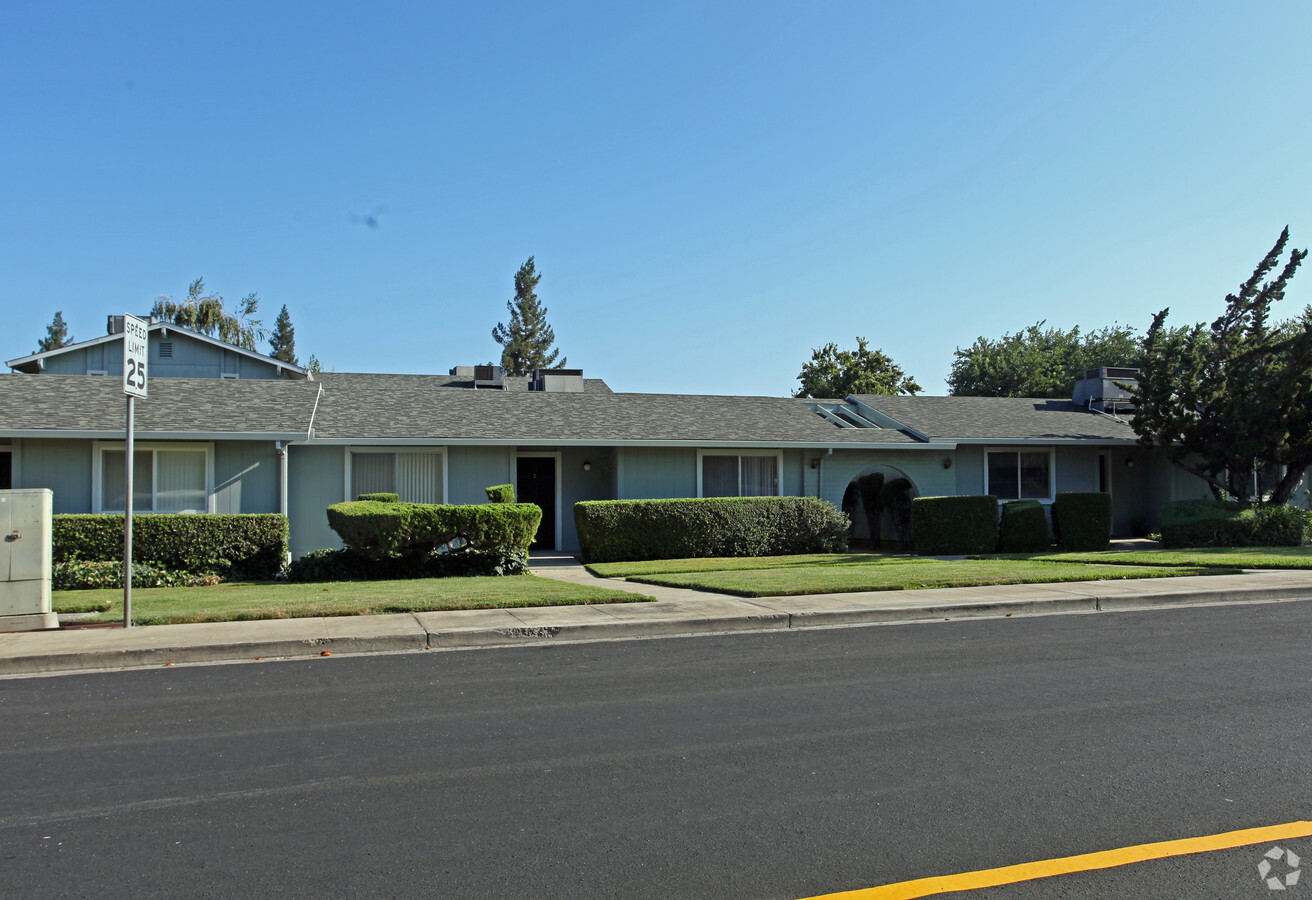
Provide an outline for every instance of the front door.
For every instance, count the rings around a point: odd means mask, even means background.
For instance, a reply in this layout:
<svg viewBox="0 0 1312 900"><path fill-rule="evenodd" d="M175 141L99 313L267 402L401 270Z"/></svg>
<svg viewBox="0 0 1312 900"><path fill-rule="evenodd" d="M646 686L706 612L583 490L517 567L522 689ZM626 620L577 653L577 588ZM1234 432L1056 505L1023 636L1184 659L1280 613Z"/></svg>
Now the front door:
<svg viewBox="0 0 1312 900"><path fill-rule="evenodd" d="M517 458L517 502L537 504L543 511L542 520L530 550L554 550L556 546L556 462L554 457L538 457L522 456Z"/></svg>

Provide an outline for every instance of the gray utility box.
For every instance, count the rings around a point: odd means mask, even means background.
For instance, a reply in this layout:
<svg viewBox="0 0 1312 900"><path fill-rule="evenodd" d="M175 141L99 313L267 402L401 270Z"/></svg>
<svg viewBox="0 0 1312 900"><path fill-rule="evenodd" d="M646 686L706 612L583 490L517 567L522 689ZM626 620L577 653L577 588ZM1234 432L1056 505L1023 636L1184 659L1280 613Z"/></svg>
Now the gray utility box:
<svg viewBox="0 0 1312 900"><path fill-rule="evenodd" d="M52 548L52 491L48 489L23 489L19 490L0 490L0 632L58 627L58 616L52 611L51 598Z"/></svg>

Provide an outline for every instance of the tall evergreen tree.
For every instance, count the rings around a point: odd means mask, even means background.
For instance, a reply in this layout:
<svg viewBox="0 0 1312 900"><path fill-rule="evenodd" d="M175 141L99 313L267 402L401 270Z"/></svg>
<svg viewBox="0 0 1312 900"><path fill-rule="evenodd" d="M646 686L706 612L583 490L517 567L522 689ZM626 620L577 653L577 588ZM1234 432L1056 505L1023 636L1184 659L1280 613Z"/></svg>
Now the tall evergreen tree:
<svg viewBox="0 0 1312 900"><path fill-rule="evenodd" d="M272 357L294 365L299 365L295 352L295 343L294 330L287 307L283 305L275 323L274 329L269 339L270 348Z"/></svg>
<svg viewBox="0 0 1312 900"><path fill-rule="evenodd" d="M260 320L254 318L260 304L256 293L249 294L239 302L235 311L230 312L226 309L223 296L205 293L204 279L198 278L189 286L187 300L177 302L170 296L158 296L150 313L152 317L204 334L216 337L220 340L253 351L257 349L257 342L265 339L268 333Z"/></svg>
<svg viewBox="0 0 1312 900"><path fill-rule="evenodd" d="M1178 467L1204 480L1218 499L1226 496L1241 501L1262 500L1279 505L1287 502L1312 461L1312 306L1295 319L1272 322L1272 305L1283 298L1288 283L1307 255L1307 250L1292 250L1284 267L1280 265L1289 237L1288 227L1236 294L1227 295L1225 312L1211 324L1169 328L1165 324L1169 308L1157 313L1145 339L1146 359L1135 392L1137 411L1131 423L1141 445L1160 448Z"/></svg>
<svg viewBox="0 0 1312 900"><path fill-rule="evenodd" d="M501 364L507 374L523 376L535 369L567 365L567 359L560 356L558 349L554 348L554 331L546 320L547 308L539 303L535 290L542 276L535 272L534 258L530 257L519 269L514 278L515 298L506 302L511 317L508 324L498 323L492 332L493 339L503 346Z"/></svg>
<svg viewBox="0 0 1312 900"><path fill-rule="evenodd" d="M74 338L69 334L67 325L62 316L62 311L57 311L50 325L47 326L47 336L38 340L37 353L58 349L68 345L74 342Z"/></svg>

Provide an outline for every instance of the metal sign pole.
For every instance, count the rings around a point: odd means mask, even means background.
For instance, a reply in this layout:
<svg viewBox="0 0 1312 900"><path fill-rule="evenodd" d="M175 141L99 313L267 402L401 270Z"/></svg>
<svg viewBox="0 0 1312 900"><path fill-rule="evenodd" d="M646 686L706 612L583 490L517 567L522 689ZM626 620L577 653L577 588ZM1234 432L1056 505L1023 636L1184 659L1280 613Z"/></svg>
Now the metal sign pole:
<svg viewBox="0 0 1312 900"><path fill-rule="evenodd" d="M126 398L125 482L126 486L124 540L124 628L131 628L132 538L134 483L134 396L130 394Z"/></svg>

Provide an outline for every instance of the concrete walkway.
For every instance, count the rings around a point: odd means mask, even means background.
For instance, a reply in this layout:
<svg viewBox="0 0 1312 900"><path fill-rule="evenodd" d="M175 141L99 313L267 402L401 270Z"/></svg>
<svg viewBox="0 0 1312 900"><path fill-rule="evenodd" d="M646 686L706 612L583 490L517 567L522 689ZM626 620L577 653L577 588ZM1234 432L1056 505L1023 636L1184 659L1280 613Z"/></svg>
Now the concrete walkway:
<svg viewBox="0 0 1312 900"><path fill-rule="evenodd" d="M594 578L572 556L534 556L531 567L536 575L572 583L599 585L656 597L658 602L270 620L146 627L84 629L0 634L0 676L212 662L261 660L355 653L453 649L823 627L1161 608L1174 606L1312 599L1312 570L1256 570L1237 575L851 593L747 599L720 594Z"/></svg>

